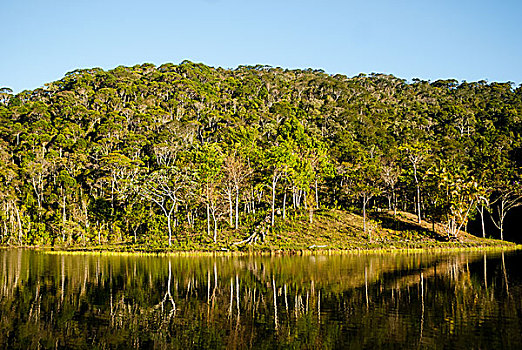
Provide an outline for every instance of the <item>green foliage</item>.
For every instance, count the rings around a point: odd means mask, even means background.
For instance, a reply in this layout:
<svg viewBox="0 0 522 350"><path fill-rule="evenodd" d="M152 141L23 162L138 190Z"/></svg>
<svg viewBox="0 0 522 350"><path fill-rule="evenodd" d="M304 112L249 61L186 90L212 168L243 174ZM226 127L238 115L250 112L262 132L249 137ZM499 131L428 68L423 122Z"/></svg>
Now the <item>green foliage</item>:
<svg viewBox="0 0 522 350"><path fill-rule="evenodd" d="M430 208L432 219L442 221L445 223L448 236L452 238L456 237L457 233L460 229L467 221L471 210L479 201L484 195L484 191L478 184L474 177L465 169L461 165L449 163L445 164L438 162L429 173L430 178L429 181L433 184L430 192L431 204Z"/></svg>
<svg viewBox="0 0 522 350"><path fill-rule="evenodd" d="M266 66L243 66L228 71L186 61L180 64L121 66L107 72L99 68L76 70L43 88L14 95L8 88L0 90L0 242L7 244L45 244L78 245L111 242L144 242L163 247L172 239L189 247L195 242L214 242L212 247L227 246L248 236L269 215L273 230L290 225L304 215L311 226L315 210L326 207L350 210L363 206L364 213L378 207L401 208L417 213L419 222L424 218L453 227L447 234L454 236L480 200L492 213L503 200L516 207L521 199L509 189L520 178L522 162L522 91L504 83L437 81L432 83L416 80L410 83L390 75L330 76L321 71L280 69Z"/></svg>

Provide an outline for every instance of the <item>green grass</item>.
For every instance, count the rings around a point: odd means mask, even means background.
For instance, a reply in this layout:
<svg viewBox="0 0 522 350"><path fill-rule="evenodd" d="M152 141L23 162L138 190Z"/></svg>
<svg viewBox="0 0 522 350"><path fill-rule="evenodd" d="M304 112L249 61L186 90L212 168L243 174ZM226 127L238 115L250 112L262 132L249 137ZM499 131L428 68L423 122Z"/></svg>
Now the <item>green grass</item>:
<svg viewBox="0 0 522 350"><path fill-rule="evenodd" d="M504 249L518 249L522 247L509 242L492 239L483 239L461 231L455 239L448 240L442 225L435 225L435 232L431 223L425 222L417 223L416 216L410 213L400 212L395 215L391 212L373 212L368 221L372 228L371 241L368 233L363 233L363 218L359 215L350 212L334 209L323 209L315 211L313 223L309 223L308 214L292 214L292 220L283 220L279 217L274 227L267 235L264 243L236 245L233 242L239 242L250 234L246 229L239 230L225 229L220 232L218 242L214 243L205 233L174 240L170 247L164 242L152 244L146 242L140 243L125 242L117 244L60 246L48 247L32 247L53 251L109 253L158 254L200 255L277 254L305 254L318 252L327 253L357 251L430 250L499 248Z"/></svg>

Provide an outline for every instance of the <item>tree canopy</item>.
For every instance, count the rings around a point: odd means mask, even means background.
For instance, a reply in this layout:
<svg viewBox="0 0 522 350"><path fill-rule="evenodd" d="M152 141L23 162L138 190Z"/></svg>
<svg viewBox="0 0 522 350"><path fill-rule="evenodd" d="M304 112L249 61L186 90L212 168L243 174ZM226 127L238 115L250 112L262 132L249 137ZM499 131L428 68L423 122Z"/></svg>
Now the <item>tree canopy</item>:
<svg viewBox="0 0 522 350"><path fill-rule="evenodd" d="M266 221L273 227L280 220L292 220L287 211L306 213L311 221L316 208L333 207L366 213L370 206L411 211L421 218L445 224L450 238L473 216L489 212L502 238L504 220L508 210L521 204L522 128L522 88L509 83L405 80L387 74L359 75L351 78L315 70L290 70L265 66L240 66L235 69L222 69L186 61L179 64L120 66L107 72L99 68L75 70L39 89L14 94L7 87L0 90L0 241L5 244L80 244L133 241L170 243L178 239L218 242L220 230L236 230L239 235Z"/></svg>

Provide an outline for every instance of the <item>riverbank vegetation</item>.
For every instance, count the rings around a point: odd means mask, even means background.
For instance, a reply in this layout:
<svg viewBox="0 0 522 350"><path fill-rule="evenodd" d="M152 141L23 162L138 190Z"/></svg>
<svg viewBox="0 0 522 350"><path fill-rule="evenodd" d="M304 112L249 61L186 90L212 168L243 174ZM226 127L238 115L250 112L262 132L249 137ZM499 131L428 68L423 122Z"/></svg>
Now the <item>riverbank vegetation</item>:
<svg viewBox="0 0 522 350"><path fill-rule="evenodd" d="M204 256L269 255L293 255L361 253L379 253L395 251L409 252L431 250L429 251L488 250L520 250L522 246L511 242L479 237L460 231L455 238L449 240L443 224L437 224L434 231L431 223L424 220L419 224L415 215L407 212L373 212L367 234L363 232L363 216L347 211L336 209L321 209L316 212L314 220L311 224L305 214L295 217L291 220L282 221L276 225L263 241L252 244L238 244L249 234L245 230L223 229L217 242L213 242L211 236L197 241L192 237L178 237L171 246L158 244L154 240L137 242L131 242L76 245L65 245L57 244L52 248L54 252L61 253L68 252L74 254L93 253L136 254Z"/></svg>
<svg viewBox="0 0 522 350"><path fill-rule="evenodd" d="M343 248L388 242L390 246L407 246L409 241L466 241L463 231L471 217L483 224L478 236L504 239L505 219L510 210L522 203L521 163L522 89L507 83L405 80L389 75L375 74L354 76L329 75L319 70L288 70L263 66L243 66L230 70L185 61L178 65L166 64L158 67L148 64L104 70L97 68L72 71L60 80L39 89L13 94L5 87L0 94L0 242L5 245L53 245L63 247L115 245L168 249L242 249L261 245L275 249L320 247ZM496 224L498 232L486 231L486 220Z"/></svg>

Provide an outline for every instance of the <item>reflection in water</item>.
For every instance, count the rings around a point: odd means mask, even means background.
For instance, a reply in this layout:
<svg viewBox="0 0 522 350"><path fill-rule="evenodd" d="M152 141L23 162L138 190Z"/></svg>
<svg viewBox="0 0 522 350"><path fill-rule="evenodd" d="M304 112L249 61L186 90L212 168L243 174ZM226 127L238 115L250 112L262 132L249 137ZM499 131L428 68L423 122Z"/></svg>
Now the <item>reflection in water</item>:
<svg viewBox="0 0 522 350"><path fill-rule="evenodd" d="M358 348L387 347L422 348L521 348L522 278L517 268L522 260L521 253L395 254L358 254L340 256L180 258L48 254L21 250L0 250L0 348L157 348L202 347L253 348L264 347L323 348L339 347Z"/></svg>

